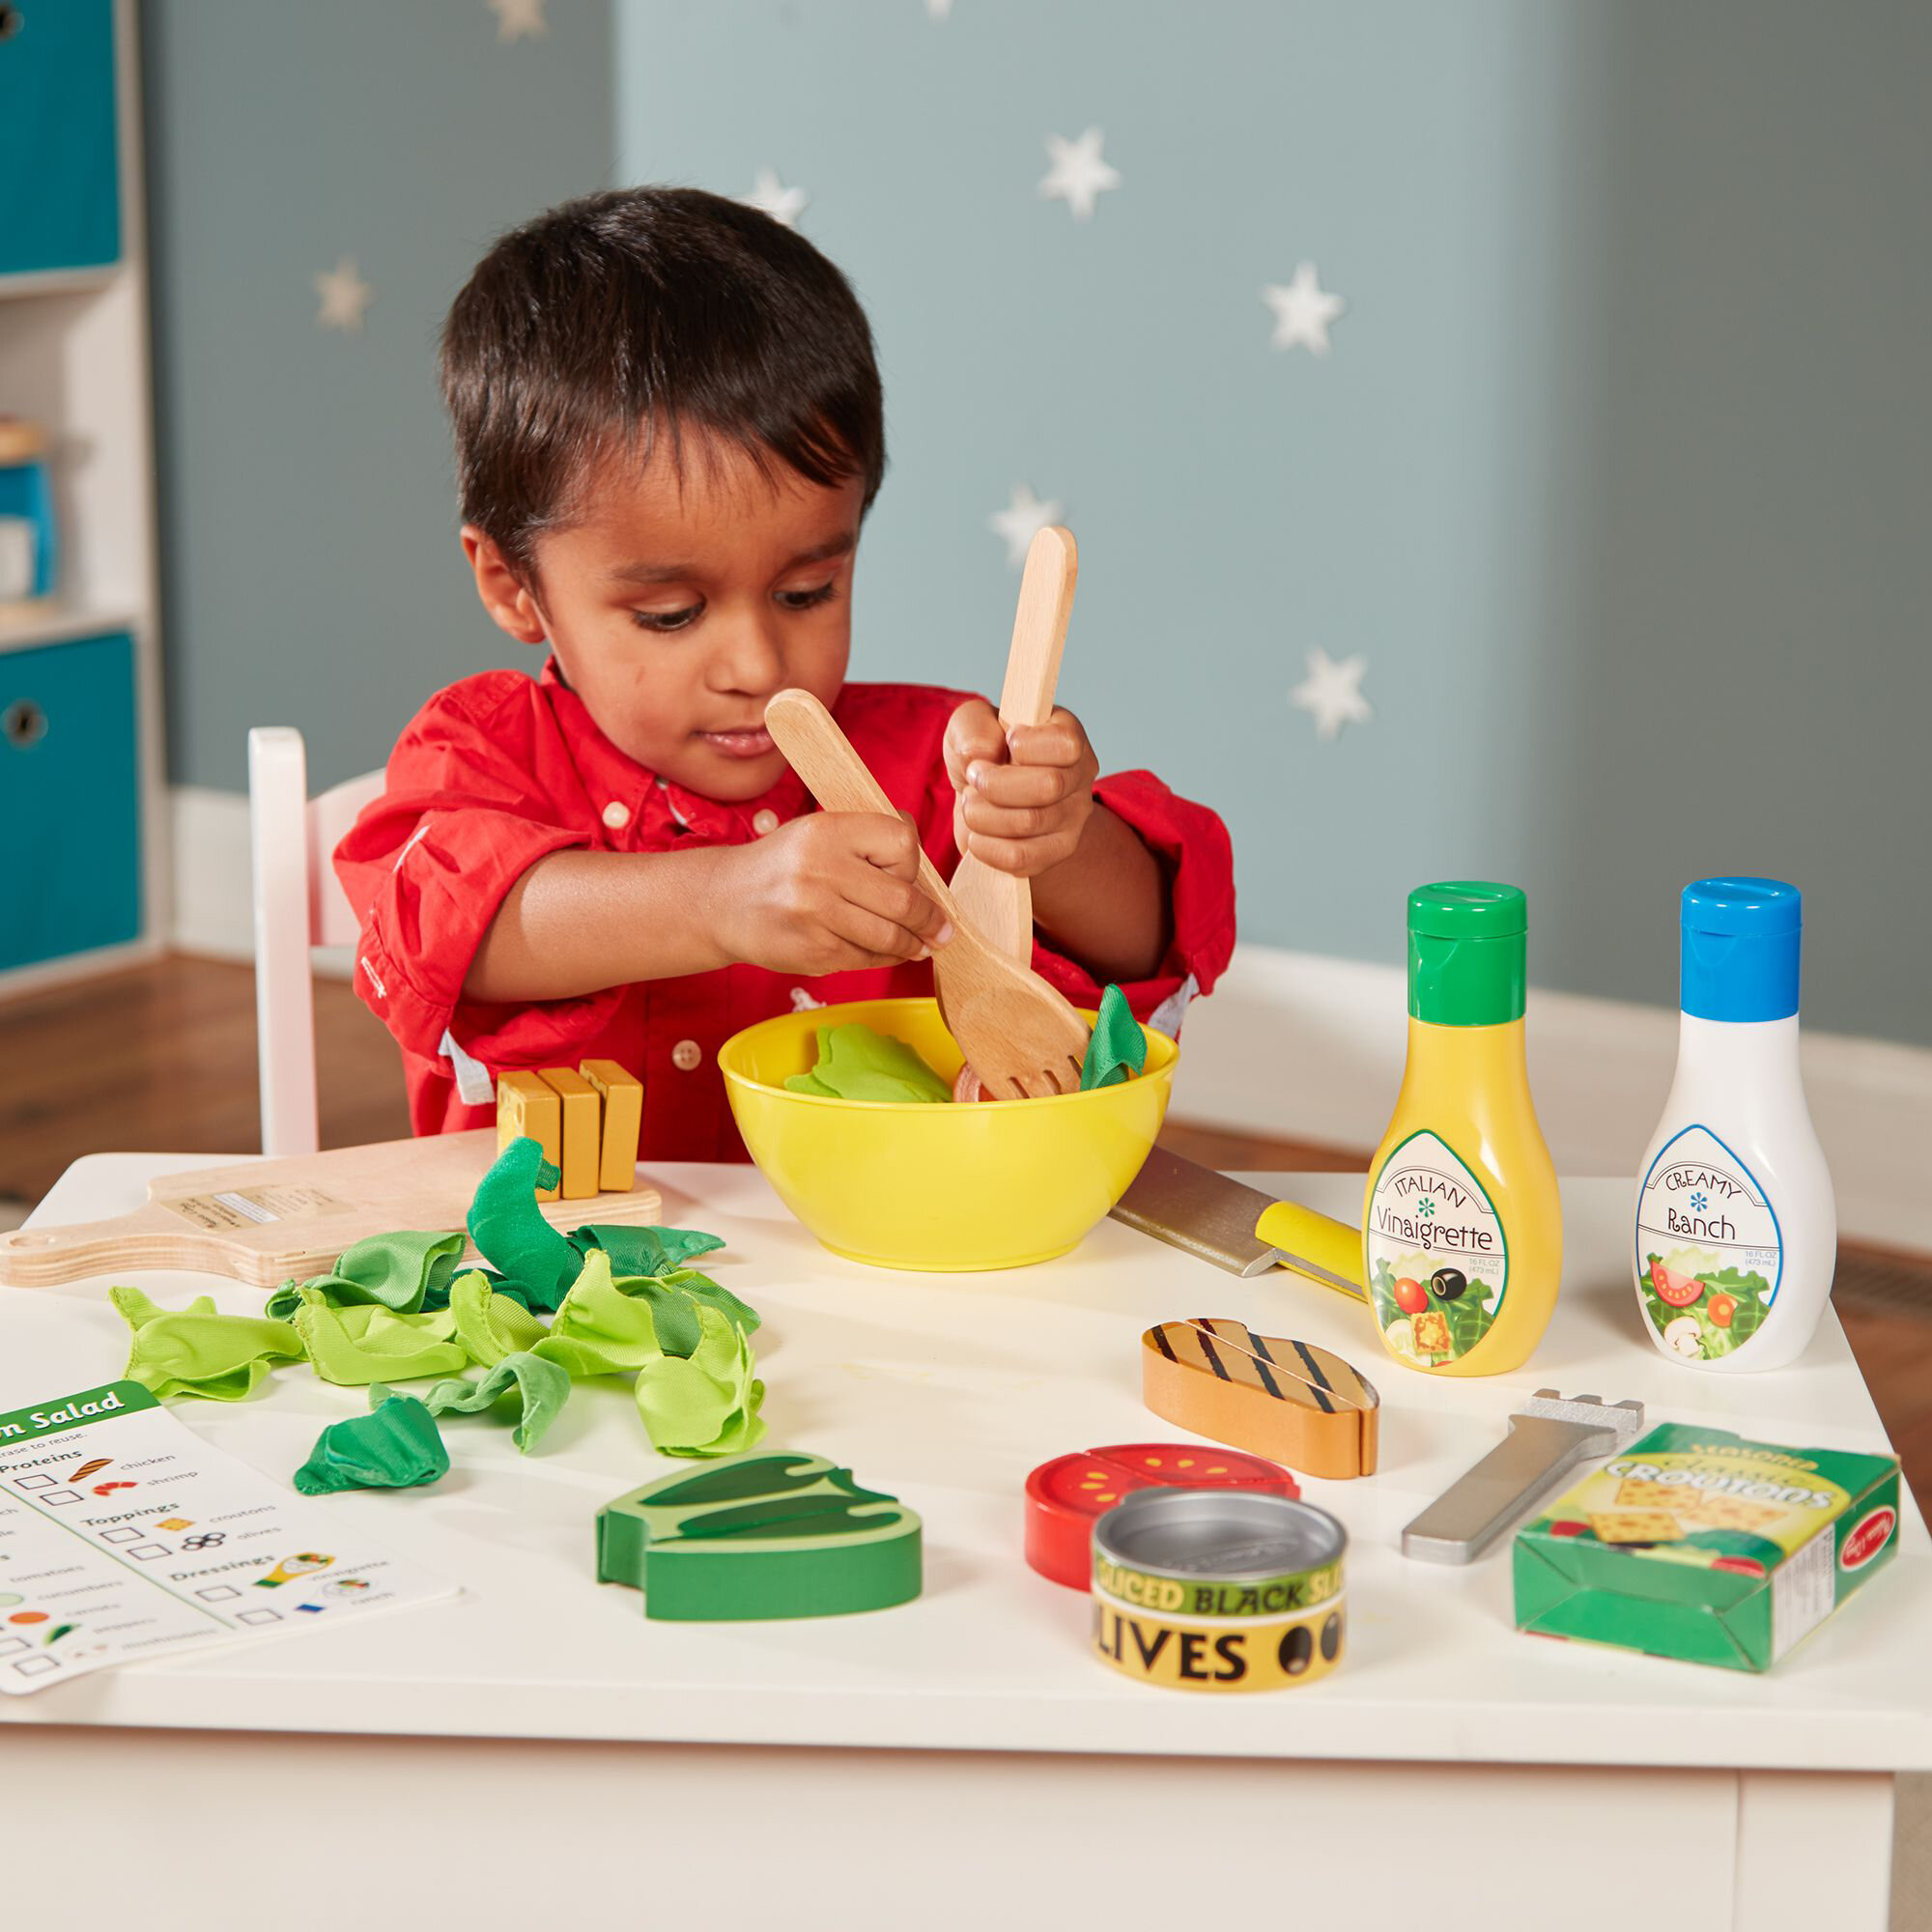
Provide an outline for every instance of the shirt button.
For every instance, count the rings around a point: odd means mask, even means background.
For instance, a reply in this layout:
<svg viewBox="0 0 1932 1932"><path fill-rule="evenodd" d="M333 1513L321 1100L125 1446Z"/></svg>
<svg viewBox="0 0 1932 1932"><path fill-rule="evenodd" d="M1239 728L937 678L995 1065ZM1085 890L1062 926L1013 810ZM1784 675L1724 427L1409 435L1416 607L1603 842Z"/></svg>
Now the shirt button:
<svg viewBox="0 0 1932 1932"><path fill-rule="evenodd" d="M781 822L779 815L770 808L758 810L752 821L753 832L760 837L767 836L778 828Z"/></svg>
<svg viewBox="0 0 1932 1932"><path fill-rule="evenodd" d="M605 807L601 815L603 824L611 831L621 831L631 822L632 812L622 802L612 801Z"/></svg>
<svg viewBox="0 0 1932 1932"><path fill-rule="evenodd" d="M697 1068L702 1059L702 1052L696 1041L688 1038L678 1041L672 1050L671 1057L673 1065L680 1070L688 1072Z"/></svg>

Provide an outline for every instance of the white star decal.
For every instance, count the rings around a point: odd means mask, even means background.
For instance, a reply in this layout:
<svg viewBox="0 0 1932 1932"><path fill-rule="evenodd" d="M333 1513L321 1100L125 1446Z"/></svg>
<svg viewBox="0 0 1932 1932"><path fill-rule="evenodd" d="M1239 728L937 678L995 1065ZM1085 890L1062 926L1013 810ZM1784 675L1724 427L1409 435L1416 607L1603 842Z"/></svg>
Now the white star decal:
<svg viewBox="0 0 1932 1932"><path fill-rule="evenodd" d="M490 9L498 18L498 42L513 43L524 39L541 37L547 33L548 23L545 17L546 0L486 0Z"/></svg>
<svg viewBox="0 0 1932 1932"><path fill-rule="evenodd" d="M314 274L313 284L321 303L317 318L318 327L355 333L362 328L364 312L375 295L372 287L363 281L354 259L344 256L334 269Z"/></svg>
<svg viewBox="0 0 1932 1932"><path fill-rule="evenodd" d="M994 513L988 520L988 527L1007 541L1009 564L1015 567L1023 566L1034 536L1041 529L1063 521L1062 506L1058 501L1042 501L1036 498L1029 485L1021 484L1013 487L1008 508Z"/></svg>
<svg viewBox="0 0 1932 1932"><path fill-rule="evenodd" d="M1262 298L1276 318L1271 346L1284 350L1301 346L1321 356L1329 351L1328 327L1346 308L1343 298L1320 289L1315 264L1304 262L1299 265L1290 285L1269 285L1264 289Z"/></svg>
<svg viewBox="0 0 1932 1932"><path fill-rule="evenodd" d="M1293 704L1314 716L1318 737L1326 742L1337 738L1346 724L1370 722L1374 712L1359 689L1367 668L1367 659L1359 654L1336 663L1318 647L1307 652L1308 677L1289 694Z"/></svg>
<svg viewBox="0 0 1932 1932"><path fill-rule="evenodd" d="M741 199L744 204L759 210L783 225L795 228L799 216L809 204L809 197L804 189L783 186L773 169L764 166L757 171L752 191Z"/></svg>
<svg viewBox="0 0 1932 1932"><path fill-rule="evenodd" d="M1099 192L1119 187L1122 177L1101 156L1102 129L1092 127L1073 142L1053 134L1044 138L1052 166L1037 186L1039 197L1065 199L1075 219L1091 220Z"/></svg>

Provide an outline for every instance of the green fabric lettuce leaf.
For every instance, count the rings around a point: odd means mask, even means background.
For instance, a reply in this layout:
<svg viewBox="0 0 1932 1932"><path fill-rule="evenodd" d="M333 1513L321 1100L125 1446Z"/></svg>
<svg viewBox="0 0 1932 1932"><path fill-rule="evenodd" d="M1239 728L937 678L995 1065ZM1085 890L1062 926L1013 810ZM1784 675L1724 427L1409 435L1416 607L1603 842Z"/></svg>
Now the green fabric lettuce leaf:
<svg viewBox="0 0 1932 1932"><path fill-rule="evenodd" d="M286 1282L268 1301L264 1312L272 1319L288 1321L299 1305L302 1286L320 1290L333 1305L378 1304L399 1313L412 1313L446 1302L446 1291L465 1244L462 1234L403 1231L370 1236L344 1251L330 1272L303 1283Z"/></svg>
<svg viewBox="0 0 1932 1932"><path fill-rule="evenodd" d="M544 1160L540 1144L527 1136L510 1142L478 1184L468 1218L469 1233L479 1252L503 1276L505 1288L515 1287L533 1311L547 1312L557 1308L582 1266L581 1253L542 1215L535 1197L537 1188L557 1185L558 1170Z"/></svg>
<svg viewBox="0 0 1932 1932"><path fill-rule="evenodd" d="M489 1413L512 1393L519 1398L518 1418L512 1427L512 1439L522 1454L533 1451L568 1400L572 1378L562 1366L528 1351L505 1355L478 1381L454 1379L438 1382L424 1398L430 1413Z"/></svg>
<svg viewBox="0 0 1932 1932"><path fill-rule="evenodd" d="M811 1070L785 1078L784 1087L800 1094L860 1101L928 1103L951 1102L952 1090L911 1046L866 1024L856 1022L816 1029L817 1060Z"/></svg>
<svg viewBox="0 0 1932 1932"><path fill-rule="evenodd" d="M469 1353L457 1339L454 1310L399 1314L374 1303L333 1307L323 1290L301 1288L294 1322L319 1377L338 1384L355 1386L456 1374L468 1365Z"/></svg>
<svg viewBox="0 0 1932 1932"><path fill-rule="evenodd" d="M421 1486L437 1481L449 1468L449 1459L430 1408L412 1395L382 1391L384 1398L371 1413L339 1421L324 1429L304 1464L293 1476L294 1487L304 1494L329 1493L357 1488L398 1488Z"/></svg>
<svg viewBox="0 0 1932 1932"><path fill-rule="evenodd" d="M1119 985L1108 985L1104 991L1096 1012L1096 1022L1084 1058L1080 1082L1081 1092L1115 1084L1143 1071L1148 1042Z"/></svg>
<svg viewBox="0 0 1932 1932"><path fill-rule="evenodd" d="M594 1224L572 1230L567 1239L583 1255L598 1248L610 1256L614 1277L660 1277L680 1269L686 1262L724 1246L722 1236L698 1231L644 1226Z"/></svg>
<svg viewBox="0 0 1932 1932"><path fill-rule="evenodd" d="M449 1290L448 1306L453 1320L455 1339L462 1344L470 1360L490 1369L506 1357L532 1347L544 1335L544 1328L519 1301L495 1292L480 1272L470 1271L459 1276Z"/></svg>
<svg viewBox="0 0 1932 1932"><path fill-rule="evenodd" d="M613 1283L609 1256L594 1250L583 1262L581 1273L557 1309L548 1332L530 1351L564 1368L573 1378L634 1372L662 1353L649 1299L626 1293Z"/></svg>
<svg viewBox="0 0 1932 1932"><path fill-rule="evenodd" d="M697 1349L702 1331L698 1317L701 1307L712 1306L743 1333L749 1333L761 1324L756 1311L697 1270L681 1269L662 1277L613 1277L615 1285L622 1293L649 1303L659 1345L666 1353L687 1358Z"/></svg>
<svg viewBox="0 0 1932 1932"><path fill-rule="evenodd" d="M110 1289L110 1300L128 1324L132 1336L125 1377L142 1383L157 1397L185 1396L230 1402L248 1398L275 1361L298 1359L304 1352L303 1339L288 1323L265 1318L221 1315L211 1296L200 1296L181 1311L161 1308L137 1288L119 1286Z"/></svg>
<svg viewBox="0 0 1932 1932"><path fill-rule="evenodd" d="M747 1339L726 1316L709 1306L699 1308L700 1340L689 1358L665 1353L644 1364L638 1376L634 1396L653 1446L662 1453L674 1456L718 1457L752 1449L763 1435L766 1427L758 1413L765 1394L764 1384L753 1377L754 1358Z"/></svg>

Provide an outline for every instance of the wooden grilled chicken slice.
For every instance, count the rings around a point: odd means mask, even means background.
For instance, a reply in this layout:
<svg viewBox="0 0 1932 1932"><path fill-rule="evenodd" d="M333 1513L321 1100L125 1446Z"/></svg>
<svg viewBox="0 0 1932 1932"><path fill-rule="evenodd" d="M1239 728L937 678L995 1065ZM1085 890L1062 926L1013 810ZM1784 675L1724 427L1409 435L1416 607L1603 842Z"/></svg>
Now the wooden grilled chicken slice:
<svg viewBox="0 0 1932 1932"><path fill-rule="evenodd" d="M1269 1457L1313 1476L1349 1478L1373 1472L1377 1464L1378 1395L1367 1379L1334 1352L1297 1341L1261 1335L1239 1321L1224 1318L1197 1318L1159 1323L1143 1334L1143 1398L1152 1411L1200 1435Z"/></svg>

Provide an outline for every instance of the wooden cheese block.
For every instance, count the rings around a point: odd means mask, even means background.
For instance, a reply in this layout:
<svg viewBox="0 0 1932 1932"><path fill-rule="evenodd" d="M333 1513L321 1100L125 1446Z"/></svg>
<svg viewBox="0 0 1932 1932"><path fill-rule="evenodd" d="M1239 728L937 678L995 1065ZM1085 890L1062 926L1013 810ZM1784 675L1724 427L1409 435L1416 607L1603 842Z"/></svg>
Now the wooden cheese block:
<svg viewBox="0 0 1932 1932"><path fill-rule="evenodd" d="M351 1245L370 1236L400 1230L463 1230L474 1190L497 1154L496 1130L484 1129L329 1151L311 1155L246 1162L164 1176L150 1182L148 1205L117 1219L0 1234L0 1283L22 1288L45 1287L103 1273L144 1269L171 1269L218 1274L266 1289L321 1272ZM544 1218L565 1230L591 1223L656 1224L663 1209L658 1190L641 1183L628 1191L542 1204Z"/></svg>
<svg viewBox="0 0 1932 1932"><path fill-rule="evenodd" d="M562 1170L562 1098L539 1072L512 1069L497 1075L496 1142L499 1153L520 1137L537 1140L547 1163ZM560 1198L563 1188L535 1189L538 1202L552 1202Z"/></svg>
<svg viewBox="0 0 1932 1932"><path fill-rule="evenodd" d="M593 1197L600 1189L602 1105L597 1088L577 1070L565 1067L540 1069L540 1079L556 1094L561 1106L561 1151L555 1163L560 1169L560 1195L565 1200Z"/></svg>
<svg viewBox="0 0 1932 1932"><path fill-rule="evenodd" d="M1372 1473L1377 1466L1378 1396L1373 1386L1341 1357L1311 1344L1260 1335L1238 1321L1215 1317L1162 1322L1143 1334L1143 1400L1153 1412L1200 1435L1246 1449L1316 1477L1346 1478Z"/></svg>
<svg viewBox="0 0 1932 1932"><path fill-rule="evenodd" d="M603 1117L599 1184L606 1190L626 1188L632 1184L640 1134L643 1089L641 1082L611 1059L595 1059L580 1062L579 1070L600 1097Z"/></svg>

